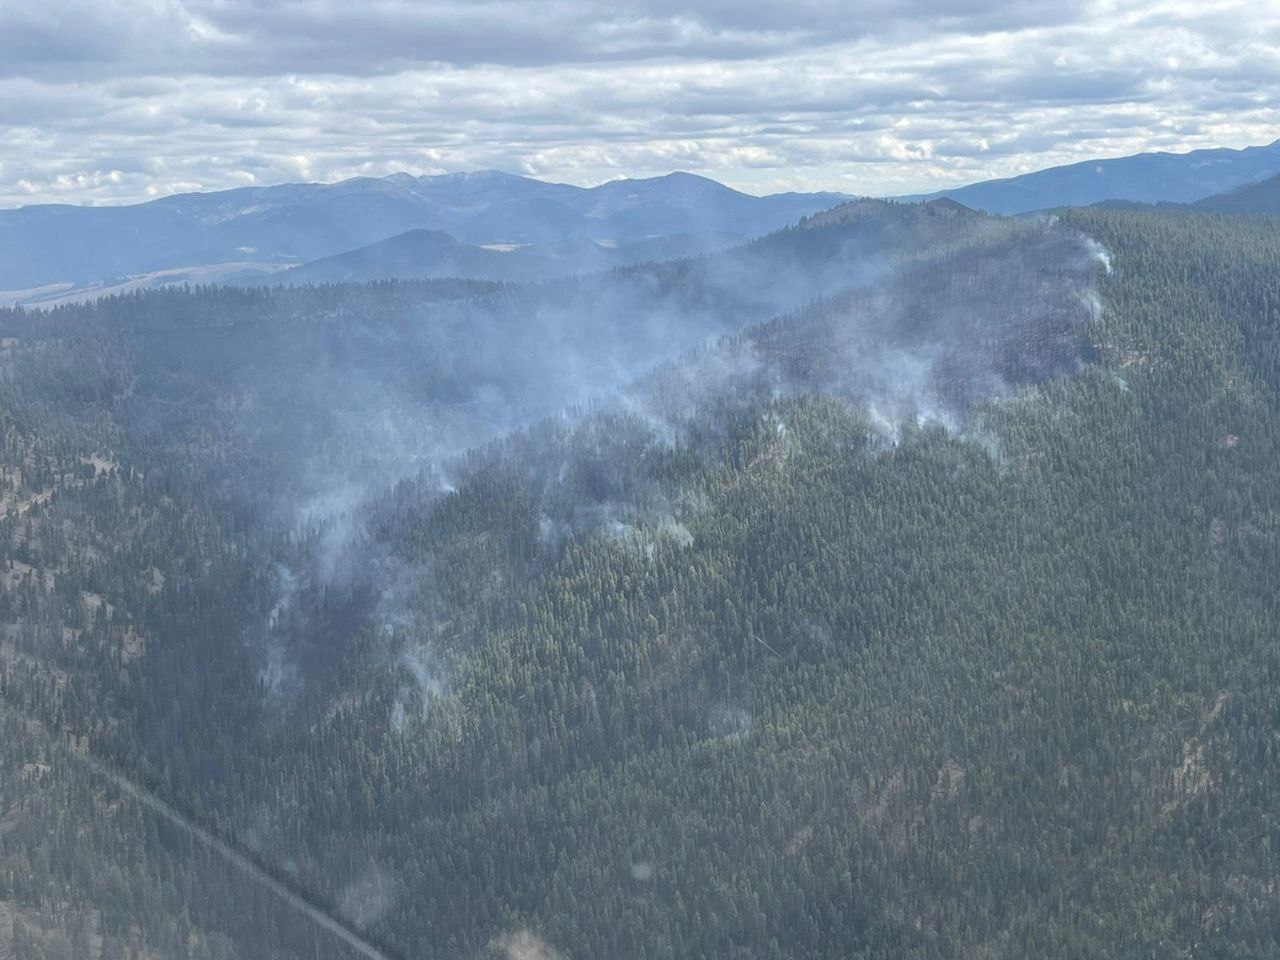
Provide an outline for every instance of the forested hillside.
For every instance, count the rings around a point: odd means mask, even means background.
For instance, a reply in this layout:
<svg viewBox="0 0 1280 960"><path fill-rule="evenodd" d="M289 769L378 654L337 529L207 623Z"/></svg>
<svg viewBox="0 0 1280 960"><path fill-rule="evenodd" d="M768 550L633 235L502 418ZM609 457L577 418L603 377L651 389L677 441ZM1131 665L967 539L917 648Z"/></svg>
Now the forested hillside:
<svg viewBox="0 0 1280 960"><path fill-rule="evenodd" d="M530 287L445 281L263 291L183 289L0 319L0 958L695 957L966 958L1271 958L1280 953L1280 650L1274 573L1280 562L1280 219L1087 208L1035 223L984 217L949 203L912 207L862 202L817 217L733 253Z"/></svg>

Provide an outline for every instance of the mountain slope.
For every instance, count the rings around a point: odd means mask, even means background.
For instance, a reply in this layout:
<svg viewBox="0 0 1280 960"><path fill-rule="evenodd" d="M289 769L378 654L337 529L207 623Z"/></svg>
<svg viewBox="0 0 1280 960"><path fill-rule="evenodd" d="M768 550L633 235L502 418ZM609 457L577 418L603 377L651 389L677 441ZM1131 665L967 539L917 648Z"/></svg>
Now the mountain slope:
<svg viewBox="0 0 1280 960"><path fill-rule="evenodd" d="M0 290L17 290L55 283L81 283L126 275L234 261L300 262L348 251L415 229L443 230L465 243L549 243L575 239L637 241L656 235L721 232L756 237L848 198L833 194L750 197L707 179L683 174L644 180L627 180L584 189L485 170L479 173L421 177L358 178L330 185L298 184L174 196L134 206L96 208L37 206L0 211Z"/></svg>
<svg viewBox="0 0 1280 960"><path fill-rule="evenodd" d="M1242 186L1230 191L1205 198L1195 203L1196 207L1207 211L1246 213L1280 213L1280 174L1261 181Z"/></svg>
<svg viewBox="0 0 1280 960"><path fill-rule="evenodd" d="M732 234L673 234L608 246L583 237L531 245L496 245L496 249L464 244L440 231L414 230L376 243L255 279L254 284L361 282L386 279L425 279L455 277L501 281L528 281L588 273L646 261L678 259L717 251L743 241L743 237Z"/></svg>
<svg viewBox="0 0 1280 960"><path fill-rule="evenodd" d="M549 266L540 258L533 259L461 243L442 231L416 229L355 250L316 260L276 275L273 281L289 283L328 283L392 279L459 277L505 280L530 279L540 275L540 269Z"/></svg>
<svg viewBox="0 0 1280 960"><path fill-rule="evenodd" d="M1005 179L993 180L935 193L904 198L914 200L949 197L974 208L996 213L1013 214L1065 206L1084 206L1107 200L1126 200L1147 203L1189 203L1280 173L1280 139L1268 145L1239 149L1202 149L1183 154L1147 153L1122 158L1080 162Z"/></svg>
<svg viewBox="0 0 1280 960"><path fill-rule="evenodd" d="M105 956L348 960L357 954L74 756L94 756L273 869L312 904L376 944L363 958L654 957L867 960L1048 960L1276 956L1280 669L1274 572L1280 564L1280 220L1175 212L1066 211L1055 223L991 218L946 203L918 206L860 202L717 256L520 289L456 283L154 292L46 313L0 313L0 700L31 719L6 721L0 751L0 914L13 914L17 956ZM548 418L577 382L594 382L593 401Z"/></svg>

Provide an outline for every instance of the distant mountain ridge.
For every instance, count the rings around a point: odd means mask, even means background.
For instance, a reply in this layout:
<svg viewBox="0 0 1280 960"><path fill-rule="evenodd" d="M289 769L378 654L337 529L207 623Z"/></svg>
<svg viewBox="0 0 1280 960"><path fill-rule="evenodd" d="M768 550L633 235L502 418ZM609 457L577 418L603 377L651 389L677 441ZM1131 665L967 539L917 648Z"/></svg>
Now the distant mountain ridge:
<svg viewBox="0 0 1280 960"><path fill-rule="evenodd" d="M671 234L726 233L748 238L762 235L850 198L832 193L750 196L703 177L680 172L650 179L613 181L589 189L492 171L419 177L401 173L383 178L356 178L333 184L291 184L172 196L138 205L116 207L36 206L0 211L0 290L18 290L56 283L81 283L171 269L230 262L299 263L349 251L416 229L441 231L466 244L554 243L578 239L623 243Z"/></svg>
<svg viewBox="0 0 1280 960"><path fill-rule="evenodd" d="M707 252L766 234L856 199L840 193L786 193L755 197L690 173L614 181L587 188L490 171L419 177L402 172L381 178L360 177L331 184L299 183L178 195L136 205L109 207L42 205L0 211L0 304L49 303L178 282L309 282L459 275L495 279L533 279ZM976 210L1010 215L1057 207L1102 204L1198 204L1202 209L1269 210L1280 204L1263 182L1280 174L1280 142L1262 147L1199 150L1184 154L1154 153L1083 162L898 200L951 200Z"/></svg>
<svg viewBox="0 0 1280 960"><path fill-rule="evenodd" d="M1084 206L1110 200L1146 203L1191 203L1241 187L1280 173L1280 139L1267 145L1234 149L1226 148L1204 149L1181 154L1154 152L1113 159L1091 160L1042 170L1015 177L985 181L950 190L899 198L904 200L953 199L975 209L1004 214L1015 214L1057 207Z"/></svg>
<svg viewBox="0 0 1280 960"><path fill-rule="evenodd" d="M1252 213L1280 213L1280 173L1264 180L1248 184L1230 191L1202 199L1195 204L1197 208L1219 212Z"/></svg>
<svg viewBox="0 0 1280 960"><path fill-rule="evenodd" d="M283 283L293 285L395 279L435 279L453 277L500 281L528 281L589 273L647 261L669 260L714 252L744 241L743 235L724 233L671 234L609 246L583 237L542 244L482 246L464 243L442 231L416 229L349 251L310 261L297 267L265 275L253 281L254 285Z"/></svg>
<svg viewBox="0 0 1280 960"><path fill-rule="evenodd" d="M390 279L419 280L459 277L477 280L522 282L586 274L648 262L668 261L719 253L746 241L742 235L720 233L672 234L610 246L586 238L526 246L466 244L441 231L413 230L366 246L247 281L251 285L348 283ZM865 243L876 230L907 230L958 218L983 218L981 214L951 200L943 199L916 204L860 198L802 218L790 229L755 238L753 246L772 249L792 242L794 233L852 224L875 229L857 234Z"/></svg>

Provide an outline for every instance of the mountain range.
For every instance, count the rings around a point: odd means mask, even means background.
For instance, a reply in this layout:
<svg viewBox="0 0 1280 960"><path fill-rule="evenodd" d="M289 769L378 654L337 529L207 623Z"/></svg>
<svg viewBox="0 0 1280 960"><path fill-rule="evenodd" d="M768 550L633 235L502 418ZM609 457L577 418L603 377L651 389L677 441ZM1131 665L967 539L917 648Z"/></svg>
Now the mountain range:
<svg viewBox="0 0 1280 960"><path fill-rule="evenodd" d="M676 234L608 246L584 238L549 244L478 246L465 244L440 231L414 230L376 243L279 272L265 274L254 282L261 284L290 283L361 282L384 279L430 279L456 276L483 280L522 281L583 273L651 260L665 260L713 252L746 239L733 234ZM1162 200L1161 205L1217 212L1280 212L1280 173L1262 181L1254 182L1186 204ZM812 215L809 219L816 222L880 212L879 202L849 202ZM968 206L945 194L921 200L932 216L981 209L980 205ZM1147 206L1140 201L1108 199L1101 204L1113 206ZM1053 203L1047 195L1041 202L1047 207L1073 205Z"/></svg>
<svg viewBox="0 0 1280 960"><path fill-rule="evenodd" d="M1224 193L1280 173L1280 139L1266 145L1237 149L1222 148L1197 150L1186 153L1149 152L1121 158L1084 161L1008 178L991 180L939 192L901 198L911 200L947 197L979 210L1010 215L1067 206L1085 206L1112 199L1148 203L1192 203L1214 195Z"/></svg>
<svg viewBox="0 0 1280 960"><path fill-rule="evenodd" d="M417 177L404 174L323 184L291 184L179 195L136 205L109 207L42 205L0 211L0 305L52 305L155 286L220 283L247 285L460 277L506 281L545 279L712 252L758 237L853 199L840 193L786 193L756 197L700 176L680 172L649 179L620 180L585 188L492 171ZM1012 215L1047 209L1096 204L1193 204L1204 210L1265 212L1280 209L1280 142L1264 146L1147 154L1083 162L898 200L948 199L977 210Z"/></svg>
<svg viewBox="0 0 1280 960"><path fill-rule="evenodd" d="M52 284L76 284L200 265L243 262L267 265L296 264L359 248L416 229L443 231L462 243L511 246L584 240L620 244L676 234L727 235L740 239L762 235L849 198L829 193L749 196L706 178L680 173L644 180L619 180L587 189L491 171L421 177L399 174L384 178L357 178L333 184L294 184L179 195L137 205L110 207L43 205L0 211L0 290L20 290Z"/></svg>

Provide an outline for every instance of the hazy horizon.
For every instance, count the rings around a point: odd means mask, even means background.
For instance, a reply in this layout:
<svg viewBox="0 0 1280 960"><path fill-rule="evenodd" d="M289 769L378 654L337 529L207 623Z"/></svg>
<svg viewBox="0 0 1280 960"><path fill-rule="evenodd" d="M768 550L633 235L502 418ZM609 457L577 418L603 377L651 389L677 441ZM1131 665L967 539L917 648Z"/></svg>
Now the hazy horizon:
<svg viewBox="0 0 1280 960"><path fill-rule="evenodd" d="M180 195L214 193L246 187L262 188L309 185L330 186L360 178L387 179L397 176L428 177L455 177L491 173L589 189L614 182L652 180L682 174L708 179L747 195L759 197L794 191L787 189L765 192L757 192L719 178L713 172L678 169L642 175L621 174L606 179L575 181L550 175L542 176L506 169L492 167L441 171L436 173L416 174L401 169L378 175L360 174L323 179L297 179L255 184L243 184L184 190L138 198L124 197L99 201L92 200L79 204L64 200L39 200L7 206L0 205L0 209L18 209L40 205L126 206L150 202ZM1011 178L1057 166L1050 164L1040 166L1033 164L1026 169L1002 175L950 183L927 184L895 194L879 194L822 188L794 192L816 193L829 192L843 193L852 196L878 196L886 199L951 190L990 180ZM1066 165L1118 159L1148 153L1161 153L1179 156L1200 150L1220 148L1238 150L1267 146L1274 141L1236 145L1199 146L1182 150L1154 150L1069 161Z"/></svg>

